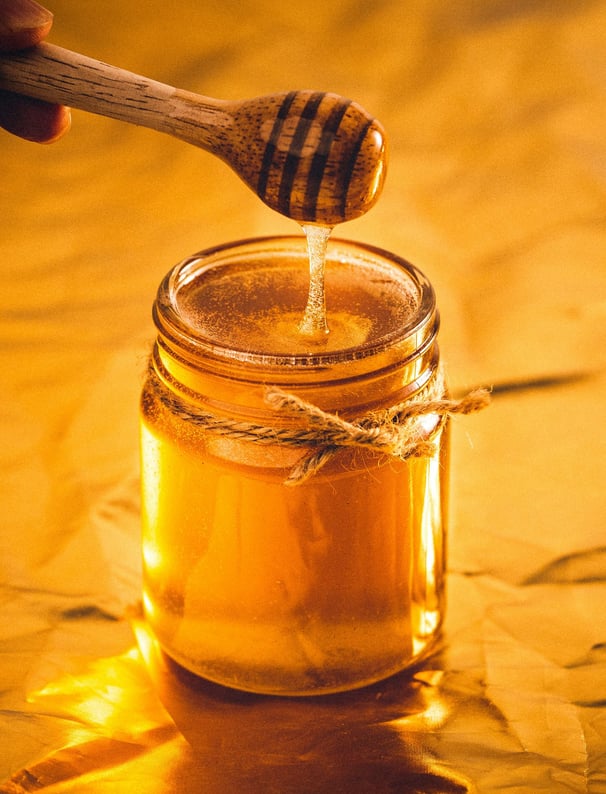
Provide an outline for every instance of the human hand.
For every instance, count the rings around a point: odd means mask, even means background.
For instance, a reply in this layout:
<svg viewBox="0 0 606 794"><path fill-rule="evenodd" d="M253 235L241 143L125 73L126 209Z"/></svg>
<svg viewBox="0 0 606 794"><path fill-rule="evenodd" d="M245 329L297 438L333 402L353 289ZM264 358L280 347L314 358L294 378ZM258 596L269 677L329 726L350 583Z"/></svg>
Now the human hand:
<svg viewBox="0 0 606 794"><path fill-rule="evenodd" d="M49 143L55 141L68 131L71 123L71 117L69 109L63 106L50 104L42 101L23 97L0 90L0 127L24 139L41 143ZM52 27L53 14L33 0L0 0L0 52L9 52L34 46L45 38Z"/></svg>

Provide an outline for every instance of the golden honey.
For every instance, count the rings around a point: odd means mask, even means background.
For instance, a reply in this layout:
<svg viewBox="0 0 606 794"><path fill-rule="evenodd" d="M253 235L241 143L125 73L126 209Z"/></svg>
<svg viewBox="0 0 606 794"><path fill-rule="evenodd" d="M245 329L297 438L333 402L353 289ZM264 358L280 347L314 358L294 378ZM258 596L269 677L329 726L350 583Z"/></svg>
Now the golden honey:
<svg viewBox="0 0 606 794"><path fill-rule="evenodd" d="M268 389L277 388L328 414L354 422L413 399L428 388L439 389L438 318L432 287L416 268L384 251L336 239L329 247L325 271L328 333L318 340L299 332L310 283L304 238L288 237L243 241L195 255L172 270L160 286L153 312L158 334L142 399L142 451L144 606L147 621L165 652L192 672L223 685L261 693L300 695L334 692L363 686L401 670L430 648L440 628L444 607L447 464L447 421L435 415L419 416L413 429L420 439L434 443L429 453L402 458L370 445L326 449L317 417L279 411L267 403ZM293 484L291 472L321 450L328 461Z"/></svg>

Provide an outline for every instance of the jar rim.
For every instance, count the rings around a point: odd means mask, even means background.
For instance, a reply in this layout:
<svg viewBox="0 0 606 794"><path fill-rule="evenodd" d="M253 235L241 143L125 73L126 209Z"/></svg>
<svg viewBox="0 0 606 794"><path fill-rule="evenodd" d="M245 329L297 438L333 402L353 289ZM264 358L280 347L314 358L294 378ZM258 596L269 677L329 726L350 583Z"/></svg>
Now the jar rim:
<svg viewBox="0 0 606 794"><path fill-rule="evenodd" d="M305 236L284 235L245 238L202 250L186 258L171 269L160 284L154 309L154 320L160 332L182 350L216 360L262 367L298 369L323 368L371 357L411 338L415 338L414 349L418 350L424 335L434 336L437 322L435 294L430 282L420 270L404 259L379 247L340 238L330 239L326 262L342 261L387 269L401 278L403 286L414 292L414 305L403 323L381 335L372 337L357 345L293 353L289 352L273 352L228 344L220 338L214 338L193 327L182 307L182 293L204 274L217 267L246 262L253 256L268 262L295 256L305 262L307 255Z"/></svg>

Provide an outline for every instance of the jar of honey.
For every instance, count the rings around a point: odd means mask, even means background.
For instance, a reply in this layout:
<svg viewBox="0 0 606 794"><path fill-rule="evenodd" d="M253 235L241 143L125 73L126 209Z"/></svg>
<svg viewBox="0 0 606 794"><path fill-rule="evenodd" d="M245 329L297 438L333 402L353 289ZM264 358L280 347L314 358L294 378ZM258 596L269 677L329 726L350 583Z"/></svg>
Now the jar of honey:
<svg viewBox="0 0 606 794"><path fill-rule="evenodd" d="M328 246L325 269L327 334L311 339L300 328L309 288L308 256L304 237L273 237L241 241L198 253L171 270L159 288L153 314L158 333L142 398L142 456L144 607L147 622L164 651L180 665L209 680L242 690L281 695L313 695L357 688L389 676L411 664L432 646L443 619L448 461L446 416L416 409L444 396L436 338L439 324L434 292L429 282L415 267L386 251L338 239Z"/></svg>

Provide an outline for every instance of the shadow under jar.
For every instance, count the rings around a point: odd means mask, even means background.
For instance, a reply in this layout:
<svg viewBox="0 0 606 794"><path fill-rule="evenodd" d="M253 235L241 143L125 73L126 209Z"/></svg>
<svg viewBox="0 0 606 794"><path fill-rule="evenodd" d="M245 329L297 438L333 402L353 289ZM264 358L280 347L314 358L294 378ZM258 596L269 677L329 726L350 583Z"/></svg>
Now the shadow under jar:
<svg viewBox="0 0 606 794"><path fill-rule="evenodd" d="M432 286L416 268L388 252L339 239L329 244L325 271L329 335L317 342L299 332L309 288L309 265L304 237L269 237L237 242L196 254L175 267L161 283L153 311L158 333L142 398L142 451L144 606L146 619L164 651L182 666L207 679L234 688L267 694L312 695L362 687L403 669L428 650L440 629L444 608L448 419L432 414L414 417L406 424L406 434L426 446L424 454L398 455L378 444L352 442L346 425L343 447L326 433L336 419L389 433L400 426L388 413L392 406L443 396L437 343L438 317ZM295 410L268 404L272 389L296 404Z"/></svg>

